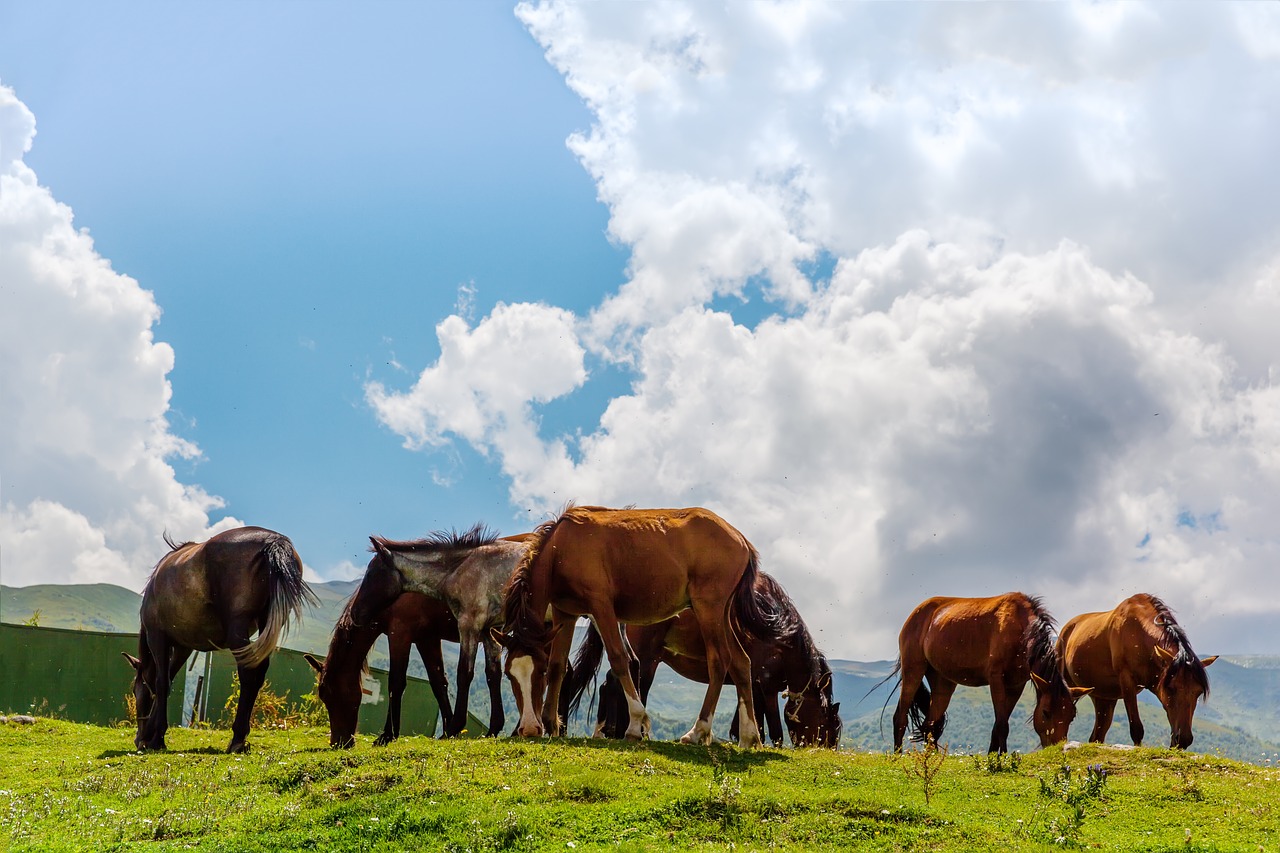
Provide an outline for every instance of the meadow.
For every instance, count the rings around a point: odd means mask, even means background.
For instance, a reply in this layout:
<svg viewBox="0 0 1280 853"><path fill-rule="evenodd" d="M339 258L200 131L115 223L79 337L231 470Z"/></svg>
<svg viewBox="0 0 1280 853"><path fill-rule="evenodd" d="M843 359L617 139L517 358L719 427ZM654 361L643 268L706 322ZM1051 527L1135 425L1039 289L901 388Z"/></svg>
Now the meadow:
<svg viewBox="0 0 1280 853"><path fill-rule="evenodd" d="M311 849L343 851L728 850L973 850L977 849L1280 850L1279 775L1275 769L1164 749L1056 748L1000 759L916 749L903 756L793 749L744 751L731 746L696 747L658 741L633 744L592 740L449 740L407 737L386 748L373 748L365 737L353 751L330 751L322 728L254 729L249 755L225 755L226 731L170 729L167 753L134 752L132 730L41 719L33 725L0 724L0 849L16 851L129 850L273 851Z"/></svg>

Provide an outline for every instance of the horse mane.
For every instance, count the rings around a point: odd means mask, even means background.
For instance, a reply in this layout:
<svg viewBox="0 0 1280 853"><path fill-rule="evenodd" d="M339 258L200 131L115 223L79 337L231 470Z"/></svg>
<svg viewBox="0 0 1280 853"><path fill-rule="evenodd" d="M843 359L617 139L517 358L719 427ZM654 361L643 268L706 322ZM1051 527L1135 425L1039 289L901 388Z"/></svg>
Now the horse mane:
<svg viewBox="0 0 1280 853"><path fill-rule="evenodd" d="M1180 668L1188 667L1194 680L1203 691L1205 696L1209 696L1209 682L1204 666L1192 648L1185 631L1177 622L1172 611L1162 599L1152 595L1148 597L1156 613L1154 624L1163 629L1163 640L1174 647L1175 655L1167 670L1171 673Z"/></svg>
<svg viewBox="0 0 1280 853"><path fill-rule="evenodd" d="M1041 596L1025 596L1031 611L1031 617L1022 637L1030 671L1048 683L1052 695L1069 693L1069 689L1064 677L1056 643L1056 621L1044 605Z"/></svg>
<svg viewBox="0 0 1280 853"><path fill-rule="evenodd" d="M542 650L551 637L545 623L545 613L537 613L532 604L532 567L549 538L575 507L571 501L557 518L540 524L533 532L526 544L526 549L504 589L503 614L504 631L509 640L519 649Z"/></svg>
<svg viewBox="0 0 1280 853"><path fill-rule="evenodd" d="M470 549L492 544L498 540L498 533L489 528L482 522L478 522L469 529L460 533L453 529L434 531L424 538L415 540L390 540L379 536L371 537L380 545L392 551L409 553L446 551L458 549ZM371 546L370 550L377 550Z"/></svg>
<svg viewBox="0 0 1280 853"><path fill-rule="evenodd" d="M192 541L175 542L168 532L165 529L162 533L162 539L169 548L169 552L158 560L149 575L143 590L144 597L149 593L154 581L156 574L164 560L168 555L194 544Z"/></svg>
<svg viewBox="0 0 1280 853"><path fill-rule="evenodd" d="M826 657L817 647L792 598L773 576L762 571L757 574L757 583L754 594L760 608L767 616L770 622L782 627L780 639L798 644L801 652L810 665L810 678L815 685L821 684L821 680L830 670Z"/></svg>

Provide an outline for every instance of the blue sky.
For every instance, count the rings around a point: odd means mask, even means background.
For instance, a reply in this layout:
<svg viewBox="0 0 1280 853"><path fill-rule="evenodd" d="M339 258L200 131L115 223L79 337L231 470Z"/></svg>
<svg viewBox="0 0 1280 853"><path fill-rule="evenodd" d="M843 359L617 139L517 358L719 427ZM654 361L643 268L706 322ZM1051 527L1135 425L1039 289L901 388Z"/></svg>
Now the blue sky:
<svg viewBox="0 0 1280 853"><path fill-rule="evenodd" d="M523 521L508 502L498 466L460 444L432 458L404 453L399 438L376 424L362 398L366 378L402 379L389 362L424 364L439 354L431 328L454 309L462 286L474 288L475 310L484 314L494 302L547 298L584 311L603 282L621 282L627 253L605 238L607 211L564 141L571 132L587 128L591 119L506 4L379 4L358 13L344 3L250 5L230 17L211 7L93 4L6 7L0 33L0 77L37 116L38 134L27 162L116 268L152 291L163 312L154 334L176 348L171 419L175 433L198 444L203 456L179 465L179 477L222 497L235 517L294 534L309 561L322 571L346 558L361 564L369 532L406 537L483 520L510 533ZM436 469L453 482L444 495L432 480Z"/></svg>
<svg viewBox="0 0 1280 853"><path fill-rule="evenodd" d="M161 531L193 539L245 522L289 533L318 578L350 577L363 567L368 534L409 537L481 520L507 533L528 528L566 502L711 507L743 531L795 598L825 649L840 657L891 658L900 621L923 596L1036 592L1062 620L1142 591L1166 597L1203 653L1280 652L1277 515L1280 505L1280 405L1274 332L1280 319L1280 114L1280 7L1276 4L537 4L267 3L230 7L60 3L0 8L0 549L4 584L105 581L138 588L158 555Z"/></svg>

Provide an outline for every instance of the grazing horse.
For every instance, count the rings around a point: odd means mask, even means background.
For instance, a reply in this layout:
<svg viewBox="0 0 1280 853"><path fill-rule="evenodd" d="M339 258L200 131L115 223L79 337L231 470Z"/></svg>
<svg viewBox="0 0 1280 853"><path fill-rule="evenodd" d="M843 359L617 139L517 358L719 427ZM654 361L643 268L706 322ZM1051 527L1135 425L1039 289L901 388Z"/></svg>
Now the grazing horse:
<svg viewBox="0 0 1280 853"><path fill-rule="evenodd" d="M556 519L540 526L507 587L503 643L507 649L506 669L521 714L515 733L527 737L561 733L558 701L573 635L571 628L578 616L590 616L600 634L613 671L627 697L629 716L626 738L639 739L649 734L650 722L633 680L619 623L646 624L664 621L689 607L705 644L708 688L697 722L681 741L710 743L712 718L727 669L737 685L740 746L760 746L752 697L750 661L738 637L743 628L766 640L777 640L790 628L785 614L764 612L753 592L758 572L758 554L744 536L722 519L706 509L615 509L570 506Z"/></svg>
<svg viewBox="0 0 1280 853"><path fill-rule="evenodd" d="M899 635L900 656L891 675L901 674L901 690L894 718L894 751L901 751L909 717L913 727L913 739L938 742L945 725L947 707L957 685L990 687L995 719L988 752L1006 753L1009 719L1029 679L1033 682L1037 698L1031 721L1043 747L1066 739L1078 699L1089 692L1089 688L1069 688L1062 677L1054 645L1054 621L1037 597L1013 592L990 598L933 597L916 607L906 621Z"/></svg>
<svg viewBox="0 0 1280 853"><path fill-rule="evenodd" d="M753 696L757 725L766 729L775 747L782 744L782 725L778 701L780 692L787 696L785 715L787 729L793 745L837 748L843 727L832 694L832 672L825 656L818 650L789 595L772 576L759 571L754 589L764 611L783 610L794 629L778 641L762 641L749 634L743 638L751 665ZM693 612L687 609L668 621L649 625L627 625L626 637L639 662L637 686L642 701L646 702L661 662L688 680L707 683L707 649ZM562 715L575 710L599 665L604 647L599 634L591 625L570 669L561 699ZM626 701L619 684L610 672L599 692L597 735L622 737L621 721L626 712ZM739 736L738 719L735 714L729 738Z"/></svg>
<svg viewBox="0 0 1280 853"><path fill-rule="evenodd" d="M1193 742L1192 721L1198 699L1210 693L1206 670L1218 657L1197 658L1185 633L1163 600L1148 594L1137 594L1123 601L1111 611L1078 615L1066 623L1061 630L1057 646L1068 683L1093 688L1091 698L1095 707L1095 723L1089 741L1103 744L1112 720L1116 702L1122 698L1130 723L1130 734L1134 745L1141 745L1145 731L1139 717L1137 694L1145 687L1156 695L1166 711L1171 730L1170 747L1185 749Z"/></svg>
<svg viewBox="0 0 1280 853"><path fill-rule="evenodd" d="M254 703L265 680L270 655L293 619L300 618L303 603L314 606L318 601L302 577L302 561L290 540L284 535L258 527L244 527L219 533L205 542L176 544L165 535L171 551L159 561L144 588L140 610L139 657L125 656L135 670L134 691L138 723L135 745L139 749L164 749L168 724L167 707L172 681L193 651L231 650L236 660L240 694L228 753L247 752L246 740Z"/></svg>
<svg viewBox="0 0 1280 853"><path fill-rule="evenodd" d="M337 748L354 747L362 694L361 676L367 671L367 655L377 637L384 634L388 636L390 659L388 712L383 732L373 741L376 746L384 746L399 737L402 697L407 684L407 673L411 650L416 645L426 669L429 683L442 717L449 713L448 679L445 672L441 648L442 641L458 642L459 634L456 620L445 602L417 593L404 593L365 627L355 627L350 618L350 601L335 626L324 663L309 654L303 656L318 674L317 694L327 709L330 723L330 746Z"/></svg>
<svg viewBox="0 0 1280 853"><path fill-rule="evenodd" d="M460 648L456 684L456 706L450 715L447 702L440 709L445 716L445 737L458 736L466 726L469 694L478 646L484 644L486 677L489 689L491 709L488 736L500 735L505 719L502 705L500 648L490 631L502 623L503 589L525 551L525 534L501 539L478 524L464 533L437 532L422 540L394 541L371 535L373 555L362 582L350 604L349 613L354 626L367 625L403 592L418 592L445 602L457 621Z"/></svg>

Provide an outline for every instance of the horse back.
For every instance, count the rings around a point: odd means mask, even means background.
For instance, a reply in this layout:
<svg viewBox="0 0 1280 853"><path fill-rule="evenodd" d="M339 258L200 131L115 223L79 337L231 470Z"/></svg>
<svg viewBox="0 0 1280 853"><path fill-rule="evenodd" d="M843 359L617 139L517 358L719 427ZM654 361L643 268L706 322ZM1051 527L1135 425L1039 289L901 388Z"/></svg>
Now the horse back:
<svg viewBox="0 0 1280 853"><path fill-rule="evenodd" d="M595 507L575 507L567 511L541 550L553 560L552 595L558 601L584 609L591 598L602 595L610 599L620 621L643 624L665 620L692 604L695 597L726 602L747 567L752 551L745 538L719 516L703 508L614 510Z"/></svg>
<svg viewBox="0 0 1280 853"><path fill-rule="evenodd" d="M261 528L249 527L223 532L201 543L187 543L177 546L161 559L144 589L140 618L143 627L161 627L176 642L189 648L206 651L227 646L226 626L235 616L250 617L265 612L270 600L270 582L263 549L281 535Z"/></svg>
<svg viewBox="0 0 1280 853"><path fill-rule="evenodd" d="M1031 616L1031 600L1021 593L1010 593L984 598L933 597L920 604L907 619L899 636L900 655L904 665L911 660L920 660L945 678L967 686L986 686L995 678L1025 681L1029 676L1029 663L1026 656L1025 635Z"/></svg>
<svg viewBox="0 0 1280 853"><path fill-rule="evenodd" d="M1115 645L1118 639L1127 632L1123 630L1123 617L1117 621L1117 610L1080 614L1067 621L1059 631L1058 652L1066 680L1072 687L1094 687L1094 694L1100 698L1120 698L1119 673L1122 655L1117 655Z"/></svg>

